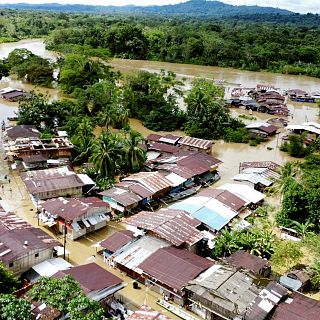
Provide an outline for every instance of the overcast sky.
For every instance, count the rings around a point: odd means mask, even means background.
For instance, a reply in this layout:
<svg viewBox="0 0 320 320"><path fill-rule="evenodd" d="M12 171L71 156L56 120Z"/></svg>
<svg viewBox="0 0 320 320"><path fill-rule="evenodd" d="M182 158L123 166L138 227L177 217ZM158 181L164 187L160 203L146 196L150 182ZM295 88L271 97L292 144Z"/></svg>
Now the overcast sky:
<svg viewBox="0 0 320 320"><path fill-rule="evenodd" d="M320 13L320 0L267 0L269 1L261 0L221 0L223 2L235 5L255 5L277 7L287 9L296 12L305 13L309 12L314 13ZM155 5L174 4L186 1L182 0L89 0L91 1L85 0L0 0L1 3L17 3L22 2L39 4L40 3L51 3L56 2L64 4L75 4L75 3L96 5L125 5L129 4L140 5Z"/></svg>

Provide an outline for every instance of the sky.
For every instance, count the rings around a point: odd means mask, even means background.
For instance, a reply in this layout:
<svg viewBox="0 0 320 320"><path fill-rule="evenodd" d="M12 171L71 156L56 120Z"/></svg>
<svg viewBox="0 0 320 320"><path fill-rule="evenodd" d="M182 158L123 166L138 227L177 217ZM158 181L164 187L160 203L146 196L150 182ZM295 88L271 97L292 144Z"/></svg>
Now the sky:
<svg viewBox="0 0 320 320"><path fill-rule="evenodd" d="M320 1L318 0L253 0L219 0L222 2L234 5L254 5L276 7L290 10L295 12L304 13L320 13ZM132 4L139 6L150 5L156 5L175 4L185 2L185 0L89 0L91 1L85 0L0 0L0 3L17 3L21 2L37 4L42 3L54 3L70 4L111 5L118 5L116 6Z"/></svg>

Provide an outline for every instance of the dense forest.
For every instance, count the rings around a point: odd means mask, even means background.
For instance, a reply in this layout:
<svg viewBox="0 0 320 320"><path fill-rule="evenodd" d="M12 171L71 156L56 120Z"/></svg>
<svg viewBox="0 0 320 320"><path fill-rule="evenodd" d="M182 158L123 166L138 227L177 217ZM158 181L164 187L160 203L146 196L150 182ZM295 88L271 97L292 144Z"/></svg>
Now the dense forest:
<svg viewBox="0 0 320 320"><path fill-rule="evenodd" d="M205 19L196 19L185 17L168 18L158 17L130 17L98 14L27 11L3 10L0 14L0 42L17 40L27 37L41 37L48 36L47 41L48 48L66 53L79 53L91 56L110 57L118 57L132 59L143 59L238 68L256 71L263 70L293 74L304 74L320 78L320 30L319 17L315 15L292 15L292 22L288 23L287 15L268 15L264 17L257 15L251 15L243 19L240 15L236 18L221 19L217 18Z"/></svg>
<svg viewBox="0 0 320 320"><path fill-rule="evenodd" d="M113 6L70 4L60 4L56 3L42 4L32 4L24 3L0 5L0 7L23 10L23 9L36 10L58 11L69 12L85 12L113 14L144 15L158 15L175 16L179 15L197 17L206 17L217 16L222 17L248 14L252 15L257 14L278 14L287 15L292 14L292 12L282 9L270 7L248 6L235 6L217 1L197 0L191 0L172 5L162 5L138 6L134 5L120 6Z"/></svg>

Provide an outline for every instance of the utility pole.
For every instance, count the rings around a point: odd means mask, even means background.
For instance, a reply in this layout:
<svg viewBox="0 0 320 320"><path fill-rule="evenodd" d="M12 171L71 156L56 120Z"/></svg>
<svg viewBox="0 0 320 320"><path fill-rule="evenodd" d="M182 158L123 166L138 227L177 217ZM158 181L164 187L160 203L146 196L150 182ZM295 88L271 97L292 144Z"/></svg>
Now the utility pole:
<svg viewBox="0 0 320 320"><path fill-rule="evenodd" d="M67 231L66 220L64 220L64 242L63 246L64 248L63 257L65 261L66 251L66 237Z"/></svg>

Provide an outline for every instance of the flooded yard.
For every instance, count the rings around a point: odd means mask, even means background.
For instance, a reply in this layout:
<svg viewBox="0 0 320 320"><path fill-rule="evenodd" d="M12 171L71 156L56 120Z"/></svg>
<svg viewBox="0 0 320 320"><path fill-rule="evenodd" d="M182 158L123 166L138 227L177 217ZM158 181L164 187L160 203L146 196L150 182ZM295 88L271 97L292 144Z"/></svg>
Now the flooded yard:
<svg viewBox="0 0 320 320"><path fill-rule="evenodd" d="M145 61L115 59L110 62L114 68L123 72L135 72L139 70L145 70L155 72L165 69L175 72L181 78L191 79L197 76L206 77L210 79L223 79L230 84L241 84L245 86L254 86L258 83L270 83L282 89L300 88L310 92L320 90L320 79L307 77L265 73L250 72L226 68L188 65ZM227 143L221 140L215 141L213 148L213 155L224 162L219 169L221 180L215 186L231 181L231 177L237 174L239 170L239 163L245 161L261 161L268 160L283 164L287 161L295 160L279 150L282 136L286 134L285 129L279 129L280 133L268 141L255 147L245 144ZM98 254L95 244L123 227L116 223L109 223L107 227L76 241L67 240L67 249L70 253L69 257L71 264L82 264L94 261L105 268L123 279L128 285L120 292L130 301L133 296L135 301L130 304L143 304L145 300L152 307L165 313L164 309L156 305L155 300L159 297L156 293L143 286L141 290L134 290L131 285L132 279L117 271L106 266ZM6 200L14 212L34 225L38 224L35 207L30 198L18 174L14 172L10 172L7 164L3 156L3 146L1 142L0 171L0 177L4 184L1 194L1 198ZM54 59L56 54L46 50L41 39L19 41L18 43L0 44L0 57L6 57L11 50L22 47L26 48L43 57ZM294 103L288 105L292 116L287 120L293 124L297 124L306 121L318 121L319 107L315 104ZM30 91L35 89L39 92L48 94L53 101L63 97L57 89L36 88L21 81L6 78L0 81L0 88L11 87ZM0 121L12 117L17 109L18 104L5 101L0 98ZM143 126L138 119L130 119L130 126L145 136L154 132ZM256 117L257 121L265 121L274 116L261 113L253 112L252 116ZM236 116L243 114L250 115L247 110L234 109L230 111ZM9 175L10 183L4 180L4 175ZM183 131L174 131L178 135L184 135ZM40 226L44 230L54 236L47 228ZM63 242L62 235L58 235L59 242ZM170 317L177 318L171 314Z"/></svg>

